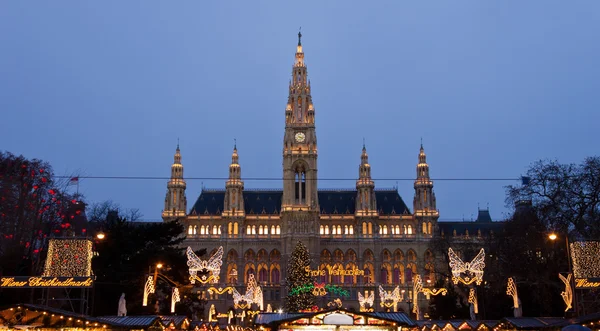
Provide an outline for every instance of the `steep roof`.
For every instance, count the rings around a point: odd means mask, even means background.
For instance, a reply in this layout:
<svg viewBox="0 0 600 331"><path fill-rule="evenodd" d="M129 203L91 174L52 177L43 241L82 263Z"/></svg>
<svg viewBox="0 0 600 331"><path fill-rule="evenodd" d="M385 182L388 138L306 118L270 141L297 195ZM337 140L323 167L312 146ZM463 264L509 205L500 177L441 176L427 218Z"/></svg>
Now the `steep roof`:
<svg viewBox="0 0 600 331"><path fill-rule="evenodd" d="M279 214L281 208L282 194L282 190L244 190L243 194L244 200L245 213L250 215L255 214ZM321 214L354 214L355 210L355 201L357 190L319 190L318 195ZM189 215L218 215L222 213L224 206L225 190L204 190L200 195L194 204ZM377 206L380 215L406 214L410 214L410 211L397 191L393 189L375 190Z"/></svg>

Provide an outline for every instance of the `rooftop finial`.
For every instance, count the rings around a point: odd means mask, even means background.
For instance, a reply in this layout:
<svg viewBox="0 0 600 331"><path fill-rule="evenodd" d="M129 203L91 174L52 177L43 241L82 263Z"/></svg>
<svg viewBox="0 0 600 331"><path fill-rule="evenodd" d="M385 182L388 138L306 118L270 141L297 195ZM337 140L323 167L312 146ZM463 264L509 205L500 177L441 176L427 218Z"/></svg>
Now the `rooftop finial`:
<svg viewBox="0 0 600 331"><path fill-rule="evenodd" d="M177 150L181 149L179 147L179 136L177 139Z"/></svg>
<svg viewBox="0 0 600 331"><path fill-rule="evenodd" d="M423 139L421 136L421 148L423 148Z"/></svg>
<svg viewBox="0 0 600 331"><path fill-rule="evenodd" d="M234 140L234 150L237 150L237 142L235 137Z"/></svg>
<svg viewBox="0 0 600 331"><path fill-rule="evenodd" d="M363 149L366 149L365 139L363 136Z"/></svg>
<svg viewBox="0 0 600 331"><path fill-rule="evenodd" d="M301 27L300 27L298 35L298 46L301 46L301 39L302 35L301 32Z"/></svg>

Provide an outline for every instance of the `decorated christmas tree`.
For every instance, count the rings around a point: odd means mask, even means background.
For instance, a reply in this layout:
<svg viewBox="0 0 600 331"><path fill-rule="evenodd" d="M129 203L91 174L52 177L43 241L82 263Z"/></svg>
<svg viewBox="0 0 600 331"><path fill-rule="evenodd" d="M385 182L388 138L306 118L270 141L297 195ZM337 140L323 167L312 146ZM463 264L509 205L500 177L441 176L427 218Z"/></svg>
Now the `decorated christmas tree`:
<svg viewBox="0 0 600 331"><path fill-rule="evenodd" d="M301 287L305 285L314 283L312 277L306 272L305 268L310 266L310 255L305 245L299 241L294 250L288 263L286 283L287 289L287 295L285 299L285 310L288 312L299 312L299 311L312 308L316 303L316 299L312 292L302 291L299 294L296 290L292 293L293 289Z"/></svg>

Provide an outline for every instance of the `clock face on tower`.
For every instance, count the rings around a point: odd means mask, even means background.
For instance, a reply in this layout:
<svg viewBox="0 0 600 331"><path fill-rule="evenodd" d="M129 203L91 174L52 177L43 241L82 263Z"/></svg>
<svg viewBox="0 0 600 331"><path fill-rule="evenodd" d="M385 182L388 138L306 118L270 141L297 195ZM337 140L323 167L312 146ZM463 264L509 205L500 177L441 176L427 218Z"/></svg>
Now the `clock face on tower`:
<svg viewBox="0 0 600 331"><path fill-rule="evenodd" d="M295 134L295 140L300 143L304 142L305 140L305 134L303 132L299 132Z"/></svg>

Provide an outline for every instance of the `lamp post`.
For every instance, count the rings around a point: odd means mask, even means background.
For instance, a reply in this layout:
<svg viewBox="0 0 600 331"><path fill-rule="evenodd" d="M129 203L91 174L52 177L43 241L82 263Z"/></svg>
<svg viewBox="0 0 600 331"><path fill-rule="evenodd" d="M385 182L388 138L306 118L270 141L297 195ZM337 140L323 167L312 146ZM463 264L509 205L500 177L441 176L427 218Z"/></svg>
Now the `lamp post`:
<svg viewBox="0 0 600 331"><path fill-rule="evenodd" d="M565 238L566 248L566 252L568 260L568 273L572 275L571 278L571 285L573 293L573 308L575 316L576 318L578 315L578 308L576 292L575 285L575 276L573 275L570 251L568 236L569 235L565 235L564 238ZM558 239L558 235L555 233L549 233L548 238L552 241L554 241Z"/></svg>
<svg viewBox="0 0 600 331"><path fill-rule="evenodd" d="M158 269L160 269L164 266L160 262L156 264L154 272L153 283L156 288L157 277L158 275Z"/></svg>

